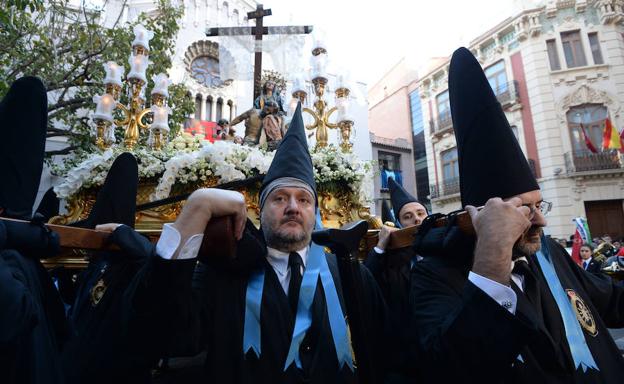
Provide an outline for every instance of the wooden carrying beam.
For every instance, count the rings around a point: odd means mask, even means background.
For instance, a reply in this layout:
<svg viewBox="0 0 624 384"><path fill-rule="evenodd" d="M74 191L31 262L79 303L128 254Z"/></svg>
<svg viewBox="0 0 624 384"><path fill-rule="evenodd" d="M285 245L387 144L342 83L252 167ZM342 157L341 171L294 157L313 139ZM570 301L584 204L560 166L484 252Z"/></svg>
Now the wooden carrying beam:
<svg viewBox="0 0 624 384"><path fill-rule="evenodd" d="M103 231L67 226L51 224L45 224L46 227L59 235L60 242L60 246L64 248L82 249L89 250L118 250L118 247L108 242L108 238L111 233ZM0 218L0 220L19 222L30 224L28 221L8 218Z"/></svg>

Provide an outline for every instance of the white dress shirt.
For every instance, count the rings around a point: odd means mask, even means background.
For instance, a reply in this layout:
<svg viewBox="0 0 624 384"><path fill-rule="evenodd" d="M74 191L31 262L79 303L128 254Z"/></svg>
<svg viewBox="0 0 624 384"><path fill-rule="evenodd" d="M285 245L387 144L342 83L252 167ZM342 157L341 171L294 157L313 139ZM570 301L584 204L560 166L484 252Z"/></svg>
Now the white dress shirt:
<svg viewBox="0 0 624 384"><path fill-rule="evenodd" d="M291 276L291 271L289 265L289 252L283 252L273 248L267 247L268 251L267 260L272 266L285 293L287 294ZM309 247L307 246L304 248L296 252L301 256L303 263L303 267L300 272L302 276L306 265L309 251Z"/></svg>
<svg viewBox="0 0 624 384"><path fill-rule="evenodd" d="M510 313L515 314L517 303L517 295L510 286L504 285L475 273L471 271L469 274L468 279L475 285L483 291L494 300L510 312ZM523 291L524 277L520 275L511 273L511 280L516 284L521 291ZM513 260L511 263L511 270L513 270L514 264ZM526 258L522 257L523 261L527 261Z"/></svg>
<svg viewBox="0 0 624 384"><path fill-rule="evenodd" d="M281 251L268 247L267 261L272 266L285 293L288 294L288 290L291 274L289 264L289 253ZM177 229L168 223L164 225L162 232L156 247L157 254L164 259L171 259L180 245L181 239L181 235ZM180 251L177 259L189 259L197 257L203 238L203 232L192 236L188 239ZM309 250L309 246L297 251L301 257L304 266L300 272L303 274L307 261Z"/></svg>

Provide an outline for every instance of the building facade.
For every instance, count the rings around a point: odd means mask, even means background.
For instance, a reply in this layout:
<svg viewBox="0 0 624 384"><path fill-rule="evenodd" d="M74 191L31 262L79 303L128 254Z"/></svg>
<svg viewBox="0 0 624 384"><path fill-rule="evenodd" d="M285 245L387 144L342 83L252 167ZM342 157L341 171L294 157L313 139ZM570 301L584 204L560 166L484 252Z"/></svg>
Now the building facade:
<svg viewBox="0 0 624 384"><path fill-rule="evenodd" d="M624 236L624 159L622 153L614 149L603 149L603 133L608 121L621 132L624 127L623 105L624 97L624 0L573 1L550 1L545 5L525 9L494 27L471 42L469 48L479 60L541 187L544 200L552 202L554 206L548 217L547 233L556 238L568 238L574 231L573 217L587 216L592 235L597 236L607 233L617 237ZM449 58L417 81L426 133L425 138L431 201L434 212L449 212L460 208L457 153L448 97L448 78Z"/></svg>
<svg viewBox="0 0 624 384"><path fill-rule="evenodd" d="M412 108L410 96L410 84L414 84L416 79L416 71L412 69L406 60L402 59L368 90L369 110L369 123L370 139L373 155L373 159L378 171L374 180L374 191L375 207L378 215L381 211L381 204L385 200L390 203L387 182L388 177L392 177L404 187L409 192L420 199L417 188L413 145L414 139L412 124ZM419 112L414 112L417 117Z"/></svg>

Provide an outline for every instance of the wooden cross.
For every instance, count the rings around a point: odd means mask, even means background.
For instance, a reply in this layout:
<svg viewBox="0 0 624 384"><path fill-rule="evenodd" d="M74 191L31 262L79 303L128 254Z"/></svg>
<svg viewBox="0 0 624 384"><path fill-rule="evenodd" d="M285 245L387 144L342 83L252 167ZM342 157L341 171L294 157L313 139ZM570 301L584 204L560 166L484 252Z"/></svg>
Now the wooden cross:
<svg viewBox="0 0 624 384"><path fill-rule="evenodd" d="M220 36L250 35L255 36L255 45L254 49L255 53L254 68L254 100L260 95L261 91L262 49L262 40L264 35L277 34L308 34L312 32L313 26L285 26L263 27L263 17L272 15L271 9L264 9L262 4L258 4L256 10L247 14L249 20L255 19L256 27L239 27L209 28L206 32L207 37Z"/></svg>

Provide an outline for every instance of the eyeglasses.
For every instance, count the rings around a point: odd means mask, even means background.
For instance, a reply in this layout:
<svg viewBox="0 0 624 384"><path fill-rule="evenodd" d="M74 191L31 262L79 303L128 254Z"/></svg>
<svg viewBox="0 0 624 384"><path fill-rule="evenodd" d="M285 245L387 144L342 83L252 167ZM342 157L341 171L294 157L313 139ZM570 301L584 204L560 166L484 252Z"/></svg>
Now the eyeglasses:
<svg viewBox="0 0 624 384"><path fill-rule="evenodd" d="M529 208L530 209L529 220L533 219L535 216L536 211L540 211L543 216L545 216L551 211L552 207L552 202L544 201L542 201L534 205L532 204L522 204L525 206Z"/></svg>

